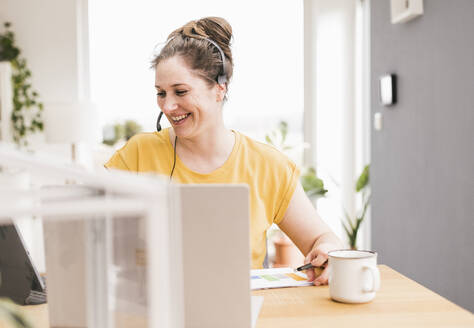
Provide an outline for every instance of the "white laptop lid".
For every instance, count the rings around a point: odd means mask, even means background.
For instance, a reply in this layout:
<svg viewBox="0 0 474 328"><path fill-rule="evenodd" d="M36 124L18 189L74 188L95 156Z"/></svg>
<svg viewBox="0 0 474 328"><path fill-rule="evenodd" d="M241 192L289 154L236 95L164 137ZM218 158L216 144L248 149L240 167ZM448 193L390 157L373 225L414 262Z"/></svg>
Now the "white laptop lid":
<svg viewBox="0 0 474 328"><path fill-rule="evenodd" d="M174 246L170 248L171 264L160 261L157 265L169 267L171 291L179 301L179 310L172 314L173 327L198 328L251 328L251 321L249 217L249 191L246 185L176 185L176 193L169 194L172 206L170 213L160 207L153 220L165 220L169 214L170 224L168 234ZM106 315L103 308L99 311L93 311L89 308L86 295L88 266L85 246L89 244L85 222L69 220L65 222L49 222L45 225L47 266L49 282L50 319L53 326L70 327L86 327L88 317L96 315ZM141 290L145 293L152 293L149 283L144 281L145 275L124 276L123 269L121 275L114 275L115 279L113 297L115 305L113 311L125 315L136 323L133 327L153 327L146 314L147 307L154 313L153 303L139 302L134 291ZM143 265L135 261L137 243L144 233L134 228L139 228L137 218L128 219L118 218L113 221L111 233L114 258L118 257L127 263L121 263L113 260L111 264L121 268L140 269ZM126 312L122 305L124 299L144 308L127 307ZM105 285L105 280L96 282L98 287L111 288L110 281ZM152 298L163 297L162 292L152 294ZM149 233L153 234L156 239L162 237L151 229ZM72 293L65 293L65 289L69 288ZM124 230L128 232L127 238L123 234ZM129 289L135 285L143 287ZM110 274L103 279L111 279ZM116 323L124 321L120 319Z"/></svg>
<svg viewBox="0 0 474 328"><path fill-rule="evenodd" d="M251 327L250 283L249 279L250 261L249 220L249 193L247 185L184 185L180 186L180 206L182 222L182 245L185 312L185 328L205 328L240 328Z"/></svg>

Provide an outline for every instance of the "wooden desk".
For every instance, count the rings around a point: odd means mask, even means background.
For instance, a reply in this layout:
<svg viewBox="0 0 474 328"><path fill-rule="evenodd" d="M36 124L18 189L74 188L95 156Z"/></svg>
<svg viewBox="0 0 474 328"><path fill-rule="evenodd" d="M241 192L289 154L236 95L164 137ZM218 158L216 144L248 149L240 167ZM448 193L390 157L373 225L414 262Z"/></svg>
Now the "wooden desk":
<svg viewBox="0 0 474 328"><path fill-rule="evenodd" d="M381 288L372 302L364 304L342 304L330 300L328 286L275 289L254 291L252 295L261 295L265 297L263 305L257 323L257 328L275 328L344 327L440 327L474 327L474 315L417 283L407 278L385 265L380 265L381 277ZM37 328L48 328L47 305L22 307Z"/></svg>
<svg viewBox="0 0 474 328"><path fill-rule="evenodd" d="M252 295L261 295L265 297L263 305L257 323L257 328L274 328L289 327L293 328L324 327L453 327L474 327L474 317L469 311L465 310L446 299L384 265L379 265L381 276L381 287L373 301L365 304L346 304L334 302L329 298L329 286L291 288L254 291Z"/></svg>

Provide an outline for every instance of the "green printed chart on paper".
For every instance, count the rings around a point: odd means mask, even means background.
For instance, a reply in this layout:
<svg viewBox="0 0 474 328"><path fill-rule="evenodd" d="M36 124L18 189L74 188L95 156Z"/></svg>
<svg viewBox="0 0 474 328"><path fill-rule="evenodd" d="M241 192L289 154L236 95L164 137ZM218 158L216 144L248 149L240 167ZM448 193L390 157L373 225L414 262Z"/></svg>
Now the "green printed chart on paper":
<svg viewBox="0 0 474 328"><path fill-rule="evenodd" d="M304 273L300 272L296 272L291 268L270 268L272 269L267 269L251 270L250 277L251 289L278 288L287 287L291 287L308 286L313 285L307 281L307 277Z"/></svg>

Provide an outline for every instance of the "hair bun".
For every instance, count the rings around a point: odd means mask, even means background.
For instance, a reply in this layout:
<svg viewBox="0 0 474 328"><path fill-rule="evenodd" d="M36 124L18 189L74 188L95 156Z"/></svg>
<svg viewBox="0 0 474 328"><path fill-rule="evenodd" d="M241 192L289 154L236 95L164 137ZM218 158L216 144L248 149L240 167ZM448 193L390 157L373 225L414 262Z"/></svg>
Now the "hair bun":
<svg viewBox="0 0 474 328"><path fill-rule="evenodd" d="M204 75L206 81L214 83L218 82L217 77L224 74L229 82L232 77L233 71L233 60L230 46L232 38L232 30L231 26L224 18L218 17L205 17L200 19L191 21L179 28L175 30L168 36L166 45L153 60L153 66L156 67L162 60L178 55L183 56L190 68ZM221 55L218 48L225 54L223 59ZM213 46L212 43L216 43L218 47ZM206 41L207 39L213 42Z"/></svg>
<svg viewBox="0 0 474 328"><path fill-rule="evenodd" d="M231 41L232 37L232 30L231 26L224 18L218 17L205 17L198 20L196 25L202 28L205 34L207 34L209 38L216 42L221 46L230 46Z"/></svg>
<svg viewBox="0 0 474 328"><path fill-rule="evenodd" d="M209 36L206 32L204 28L196 21L190 21L181 28L180 34L185 37L198 38L209 38Z"/></svg>

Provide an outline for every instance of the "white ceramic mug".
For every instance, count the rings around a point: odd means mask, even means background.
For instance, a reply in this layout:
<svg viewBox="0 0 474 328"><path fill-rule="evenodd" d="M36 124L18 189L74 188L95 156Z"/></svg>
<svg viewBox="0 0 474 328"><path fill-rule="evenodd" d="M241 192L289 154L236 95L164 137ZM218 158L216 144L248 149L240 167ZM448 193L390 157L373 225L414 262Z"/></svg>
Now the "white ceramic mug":
<svg viewBox="0 0 474 328"><path fill-rule="evenodd" d="M330 269L329 276L329 286L330 296L333 300L346 303L363 303L371 301L375 296L376 291L380 288L380 273L377 267L377 253L372 251L350 250L336 250L328 252Z"/></svg>

